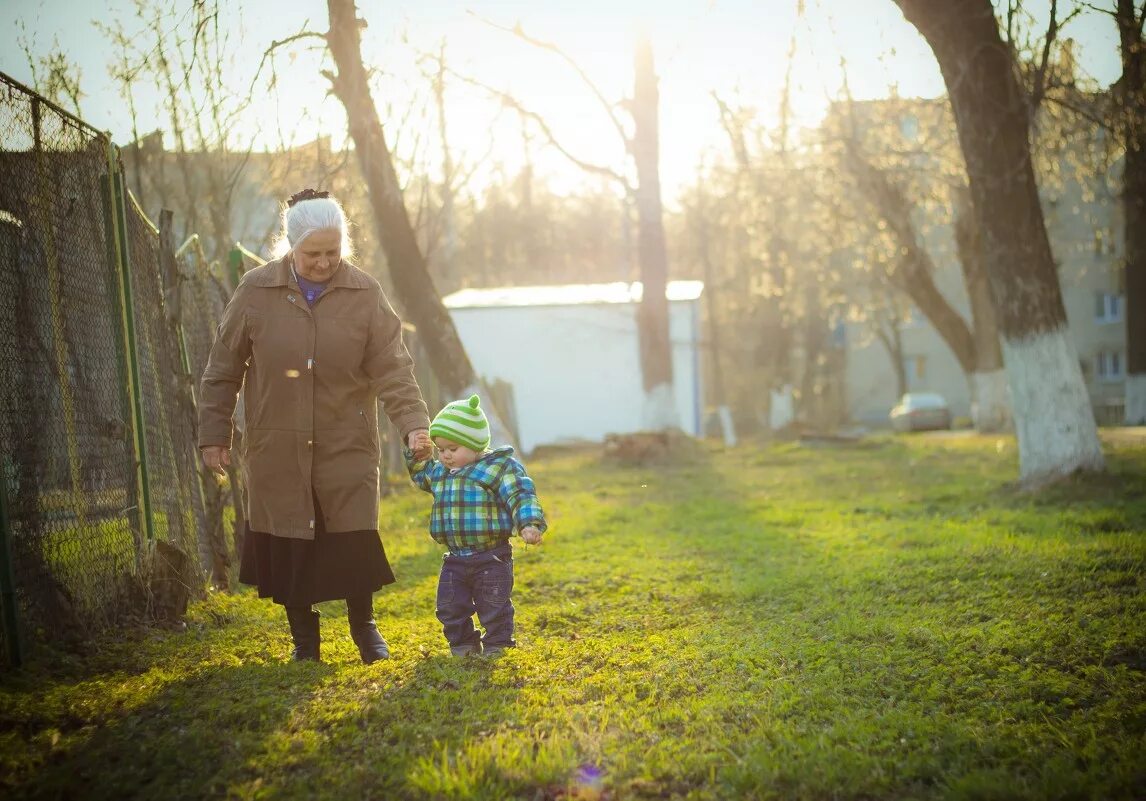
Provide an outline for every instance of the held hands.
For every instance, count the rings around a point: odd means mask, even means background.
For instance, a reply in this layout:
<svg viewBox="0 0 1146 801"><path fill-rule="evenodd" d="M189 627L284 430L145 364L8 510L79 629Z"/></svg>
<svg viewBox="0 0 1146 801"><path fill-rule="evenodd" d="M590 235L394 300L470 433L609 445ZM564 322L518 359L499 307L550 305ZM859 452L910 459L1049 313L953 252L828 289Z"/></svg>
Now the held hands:
<svg viewBox="0 0 1146 801"><path fill-rule="evenodd" d="M211 471L220 476L226 476L225 468L231 465L230 449L220 446L209 446L201 449L201 455L204 465ZM430 458L432 454L432 442L427 429L418 429L410 433L408 437L408 444L416 459L420 461Z"/></svg>
<svg viewBox="0 0 1146 801"><path fill-rule="evenodd" d="M201 457L205 466L214 473L221 477L226 475L225 467L230 466L231 462L230 453L230 449L220 446L209 446L201 449Z"/></svg>
<svg viewBox="0 0 1146 801"><path fill-rule="evenodd" d="M427 429L417 429L409 433L407 443L408 447L413 454L415 461L424 461L430 458L433 453L433 444Z"/></svg>
<svg viewBox="0 0 1146 801"><path fill-rule="evenodd" d="M542 532L537 528L533 526L525 526L520 532L522 540L527 544L540 544L542 539Z"/></svg>

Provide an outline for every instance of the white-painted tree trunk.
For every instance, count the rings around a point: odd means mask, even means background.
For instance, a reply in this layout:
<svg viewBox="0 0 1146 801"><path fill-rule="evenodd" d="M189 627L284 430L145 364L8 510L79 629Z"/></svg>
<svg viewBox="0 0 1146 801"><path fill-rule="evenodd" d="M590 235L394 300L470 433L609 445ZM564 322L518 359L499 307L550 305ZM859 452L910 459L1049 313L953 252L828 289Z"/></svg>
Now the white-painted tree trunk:
<svg viewBox="0 0 1146 801"><path fill-rule="evenodd" d="M779 390L772 390L770 395L769 426L772 431L777 431L783 429L792 423L795 418L795 409L792 385L786 384Z"/></svg>
<svg viewBox="0 0 1146 801"><path fill-rule="evenodd" d="M1126 425L1142 426L1146 424L1146 374L1127 375L1125 386L1125 415L1124 420Z"/></svg>
<svg viewBox="0 0 1146 801"><path fill-rule="evenodd" d="M721 427L723 439L725 446L731 448L737 446L737 439L733 420L730 409L727 405L723 405L718 408L717 412Z"/></svg>
<svg viewBox="0 0 1146 801"><path fill-rule="evenodd" d="M971 379L975 400L972 417L976 430L982 433L991 433L1011 429L1012 417L1006 370L1000 369L992 371L972 373Z"/></svg>
<svg viewBox="0 0 1146 801"><path fill-rule="evenodd" d="M676 406L672 383L662 383L655 386L645 394L642 416L643 428L648 431L662 431L680 429L680 419Z"/></svg>
<svg viewBox="0 0 1146 801"><path fill-rule="evenodd" d="M1020 477L1024 483L1036 484L1055 479L1079 469L1101 470L1104 463L1091 404L1082 375L1076 350L1064 327L1022 340L1003 340L1002 347L1013 403L1014 419L1020 455Z"/></svg>

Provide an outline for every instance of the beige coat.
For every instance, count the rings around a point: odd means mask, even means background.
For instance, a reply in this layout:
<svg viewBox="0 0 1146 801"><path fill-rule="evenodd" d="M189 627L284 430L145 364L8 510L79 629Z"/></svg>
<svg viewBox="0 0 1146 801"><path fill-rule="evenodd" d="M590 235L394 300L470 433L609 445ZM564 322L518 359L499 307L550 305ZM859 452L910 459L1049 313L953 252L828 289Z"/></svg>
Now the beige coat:
<svg viewBox="0 0 1146 801"><path fill-rule="evenodd" d="M278 259L245 274L223 314L202 380L199 401L199 447L231 445L233 415L240 386L244 393L245 428L242 443L248 488L248 519L251 529L289 538L313 539L315 514L312 487L324 514L327 532L341 532L378 528L379 437L375 400L381 396L386 414L403 436L429 424L427 409L413 375L411 358L403 343L401 323L375 279L343 262L312 309L308 307L287 261Z"/></svg>

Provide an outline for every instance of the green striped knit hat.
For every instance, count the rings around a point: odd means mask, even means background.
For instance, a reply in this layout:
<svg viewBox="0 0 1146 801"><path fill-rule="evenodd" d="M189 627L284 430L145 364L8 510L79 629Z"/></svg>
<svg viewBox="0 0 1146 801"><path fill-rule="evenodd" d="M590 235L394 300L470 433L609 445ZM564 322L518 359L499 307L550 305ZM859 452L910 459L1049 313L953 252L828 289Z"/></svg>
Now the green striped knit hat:
<svg viewBox="0 0 1146 801"><path fill-rule="evenodd" d="M432 438L441 437L457 443L478 452L484 451L490 442L491 436L488 421L484 413L479 407L479 397L475 393L467 399L449 402L432 421L429 431Z"/></svg>

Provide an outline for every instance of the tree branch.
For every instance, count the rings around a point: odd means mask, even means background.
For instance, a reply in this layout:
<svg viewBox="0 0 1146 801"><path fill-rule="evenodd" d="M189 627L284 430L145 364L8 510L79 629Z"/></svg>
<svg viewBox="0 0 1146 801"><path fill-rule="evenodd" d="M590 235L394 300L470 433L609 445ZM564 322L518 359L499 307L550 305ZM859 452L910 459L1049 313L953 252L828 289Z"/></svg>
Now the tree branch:
<svg viewBox="0 0 1146 801"><path fill-rule="evenodd" d="M744 138L742 126L738 124L737 116L730 107L714 90L711 94L718 107L721 123L728 137L738 164L742 169L747 170L750 166L750 159Z"/></svg>
<svg viewBox="0 0 1146 801"><path fill-rule="evenodd" d="M322 40L325 46L327 42L327 34L309 31L304 28L297 33L280 40L273 41L263 53L250 86L249 94L253 94L255 86L268 59L272 57L275 51L280 48L300 40L317 38Z"/></svg>
<svg viewBox="0 0 1146 801"><path fill-rule="evenodd" d="M1108 120L1104 120L1088 110L1061 97L1054 95L1047 95L1046 100L1060 106L1081 116L1088 121L1100 127L1110 133L1115 133L1115 128Z"/></svg>
<svg viewBox="0 0 1146 801"><path fill-rule="evenodd" d="M1051 0L1050 5L1048 26L1044 41L1041 60L1034 77L1034 85L1031 92L1029 106L1032 117L1041 104L1046 92L1046 74L1049 63L1051 49L1058 32L1057 9L1057 0Z"/></svg>
<svg viewBox="0 0 1146 801"><path fill-rule="evenodd" d="M622 122L615 112L614 105L610 103L584 70L578 63L555 43L544 41L527 34L519 21L511 28L498 24L471 11L467 12L483 23L493 28L510 34L533 46L553 53L566 62L578 75L601 105L624 142L627 151L631 144Z"/></svg>
<svg viewBox="0 0 1146 801"><path fill-rule="evenodd" d="M508 93L489 86L475 79L450 69L450 74L462 81L483 90L500 99L507 105L513 108L520 114L533 120L541 130L552 146L574 164L586 172L603 175L620 183L628 193L632 194L634 190L628 179L621 173L607 167L587 162L577 157L561 144L542 116L536 112L523 106L517 99Z"/></svg>

